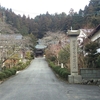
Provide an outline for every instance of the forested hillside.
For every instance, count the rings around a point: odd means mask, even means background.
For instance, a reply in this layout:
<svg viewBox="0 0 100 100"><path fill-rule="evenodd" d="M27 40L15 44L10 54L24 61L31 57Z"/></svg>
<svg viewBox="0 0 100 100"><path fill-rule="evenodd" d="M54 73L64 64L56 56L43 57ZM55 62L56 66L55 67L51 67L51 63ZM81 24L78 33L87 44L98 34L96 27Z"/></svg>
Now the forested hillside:
<svg viewBox="0 0 100 100"><path fill-rule="evenodd" d="M31 33L38 37L39 38L43 37L45 33L45 32L50 31L58 31L56 30L66 31L72 27L73 29L88 28L95 28L99 23L100 25L100 0L90 0L90 1L89 5L85 6L83 11L80 9L78 13L77 13L73 11L75 10L71 9L69 14L67 16L67 14L63 12L60 14L54 13L56 14L50 15L48 11L46 14L39 15L37 16L33 19L29 17L24 16L26 15L20 16L22 15L17 15L10 9L5 9L4 7L0 7L1 14L0 17L4 16L2 15L3 13L6 17L6 22L10 24L14 27L18 29L21 34L26 35Z"/></svg>

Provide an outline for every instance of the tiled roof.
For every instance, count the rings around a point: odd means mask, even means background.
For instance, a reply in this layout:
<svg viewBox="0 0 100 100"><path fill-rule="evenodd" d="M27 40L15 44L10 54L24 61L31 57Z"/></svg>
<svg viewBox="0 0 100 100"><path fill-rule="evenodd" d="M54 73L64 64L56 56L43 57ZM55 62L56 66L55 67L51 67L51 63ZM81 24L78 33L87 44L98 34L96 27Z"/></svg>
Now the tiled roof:
<svg viewBox="0 0 100 100"><path fill-rule="evenodd" d="M38 44L34 47L37 49L45 49L46 47L47 46L40 44Z"/></svg>

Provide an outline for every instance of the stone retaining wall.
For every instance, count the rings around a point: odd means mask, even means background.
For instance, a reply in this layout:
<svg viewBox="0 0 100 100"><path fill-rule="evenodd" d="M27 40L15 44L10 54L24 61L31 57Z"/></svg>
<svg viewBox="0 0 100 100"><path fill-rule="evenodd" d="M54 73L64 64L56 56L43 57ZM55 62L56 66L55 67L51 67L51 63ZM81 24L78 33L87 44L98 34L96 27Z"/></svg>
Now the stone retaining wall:
<svg viewBox="0 0 100 100"><path fill-rule="evenodd" d="M100 87L100 69L92 69L87 68L83 69L80 69L80 73L82 77L82 84L95 85L99 85Z"/></svg>
<svg viewBox="0 0 100 100"><path fill-rule="evenodd" d="M83 79L100 79L100 69L92 69L86 68L84 69L80 69L80 73Z"/></svg>

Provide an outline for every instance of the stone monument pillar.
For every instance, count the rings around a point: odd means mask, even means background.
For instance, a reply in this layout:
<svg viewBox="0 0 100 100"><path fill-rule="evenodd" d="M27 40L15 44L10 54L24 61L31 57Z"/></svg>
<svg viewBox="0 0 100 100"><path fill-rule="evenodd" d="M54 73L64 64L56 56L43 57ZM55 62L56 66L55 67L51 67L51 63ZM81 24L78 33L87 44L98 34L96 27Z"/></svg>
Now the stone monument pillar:
<svg viewBox="0 0 100 100"><path fill-rule="evenodd" d="M83 78L79 75L78 74L78 65L77 52L77 36L79 35L80 31L78 30L69 30L68 33L68 35L70 39L70 65L71 75L68 76L68 79L69 83L81 83L82 79Z"/></svg>

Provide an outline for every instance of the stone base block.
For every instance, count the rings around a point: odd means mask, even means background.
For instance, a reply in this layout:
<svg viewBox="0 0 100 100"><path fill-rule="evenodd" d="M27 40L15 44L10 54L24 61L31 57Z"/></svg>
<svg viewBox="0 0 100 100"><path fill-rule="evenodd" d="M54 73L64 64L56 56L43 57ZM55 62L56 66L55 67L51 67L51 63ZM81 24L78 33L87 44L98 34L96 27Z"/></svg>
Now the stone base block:
<svg viewBox="0 0 100 100"><path fill-rule="evenodd" d="M74 83L74 79L73 75L68 75L68 82L70 83Z"/></svg>
<svg viewBox="0 0 100 100"><path fill-rule="evenodd" d="M73 75L69 75L68 78L69 83L82 83L82 79L81 75L74 75L76 76Z"/></svg>
<svg viewBox="0 0 100 100"><path fill-rule="evenodd" d="M78 76L74 76L74 83L82 83L82 76L80 75L76 75Z"/></svg>

